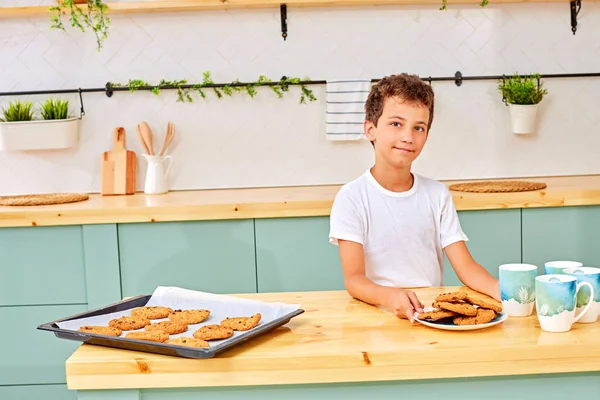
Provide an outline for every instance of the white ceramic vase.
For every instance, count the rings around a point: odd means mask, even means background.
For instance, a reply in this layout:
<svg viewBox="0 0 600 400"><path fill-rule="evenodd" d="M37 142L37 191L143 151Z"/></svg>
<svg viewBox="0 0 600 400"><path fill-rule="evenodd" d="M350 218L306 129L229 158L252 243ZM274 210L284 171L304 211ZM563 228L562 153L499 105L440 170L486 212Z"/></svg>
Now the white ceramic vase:
<svg viewBox="0 0 600 400"><path fill-rule="evenodd" d="M538 104L529 105L509 104L509 108L511 121L511 129L514 134L530 134L535 131L537 114Z"/></svg>

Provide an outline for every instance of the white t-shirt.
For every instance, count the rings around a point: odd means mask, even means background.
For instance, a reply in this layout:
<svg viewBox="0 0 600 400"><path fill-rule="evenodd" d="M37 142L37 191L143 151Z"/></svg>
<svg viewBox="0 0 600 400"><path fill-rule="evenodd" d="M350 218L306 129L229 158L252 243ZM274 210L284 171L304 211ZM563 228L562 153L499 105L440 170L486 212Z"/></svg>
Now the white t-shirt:
<svg viewBox="0 0 600 400"><path fill-rule="evenodd" d="M330 227L329 242L337 246L339 239L357 242L363 245L364 249L366 276L377 284L401 288L441 286L443 282L444 254L443 249L454 242L469 240L461 228L457 213L450 193L443 183L414 174L414 182L412 188L405 192L393 192L386 189L377 182L368 169L363 175L343 186L336 196L330 215Z"/></svg>

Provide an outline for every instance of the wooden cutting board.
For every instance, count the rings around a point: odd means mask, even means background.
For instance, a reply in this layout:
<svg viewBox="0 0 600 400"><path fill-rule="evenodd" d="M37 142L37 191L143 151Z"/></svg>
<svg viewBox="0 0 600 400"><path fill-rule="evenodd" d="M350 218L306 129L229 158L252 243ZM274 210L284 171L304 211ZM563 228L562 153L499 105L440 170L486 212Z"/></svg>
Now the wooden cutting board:
<svg viewBox="0 0 600 400"><path fill-rule="evenodd" d="M126 150L125 145L125 129L122 127L118 127L113 130L113 146L112 150L104 152L101 159L101 195L111 195L134 194L136 189L136 156L135 152Z"/></svg>

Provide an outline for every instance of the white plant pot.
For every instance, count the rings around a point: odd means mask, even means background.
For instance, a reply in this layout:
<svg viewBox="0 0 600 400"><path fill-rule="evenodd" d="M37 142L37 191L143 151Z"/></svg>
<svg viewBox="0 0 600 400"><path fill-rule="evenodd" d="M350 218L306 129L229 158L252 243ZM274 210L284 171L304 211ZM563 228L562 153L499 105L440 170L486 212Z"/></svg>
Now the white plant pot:
<svg viewBox="0 0 600 400"><path fill-rule="evenodd" d="M529 134L535 131L537 114L538 104L529 105L509 104L509 108L511 121L511 128L513 133L518 134Z"/></svg>
<svg viewBox="0 0 600 400"><path fill-rule="evenodd" d="M41 120L10 122L0 122L0 150L8 151L13 150L33 150L56 149L63 149L73 147L78 144L79 116L62 120Z"/></svg>

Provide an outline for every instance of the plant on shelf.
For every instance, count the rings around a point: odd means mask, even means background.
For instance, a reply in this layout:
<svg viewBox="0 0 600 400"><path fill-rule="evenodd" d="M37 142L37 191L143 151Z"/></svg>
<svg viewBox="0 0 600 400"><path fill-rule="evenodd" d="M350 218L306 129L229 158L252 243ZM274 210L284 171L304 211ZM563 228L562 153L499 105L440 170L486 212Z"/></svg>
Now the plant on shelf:
<svg viewBox="0 0 600 400"><path fill-rule="evenodd" d="M207 98L206 90L212 90L219 99L224 96L232 96L234 92L246 92L252 99L258 94L257 87L264 86L268 86L279 98L283 97L284 93L289 91L290 85L300 85L301 92L300 97L300 103L305 105L307 101L313 101L317 100L312 91L302 83L311 80L307 77L302 80L296 77L292 78L284 77L278 81L273 81L267 77L261 75L256 82L242 83L237 80L224 85L216 85L211 76L210 70L203 72L203 79L202 83L196 84L188 84L186 79L181 80L171 81L161 80L158 85L153 85L141 79L129 79L128 83L124 84L109 82L109 88L120 87L126 87L132 92L141 88L149 89L154 94L159 95L160 91L165 88L170 88L177 89L178 95L177 102L194 102L190 93L194 91L203 99Z"/></svg>
<svg viewBox="0 0 600 400"><path fill-rule="evenodd" d="M68 110L69 104L69 100L62 100L58 99L56 100L49 98L44 102L40 108L40 114L44 120L56 120L67 119L69 116Z"/></svg>
<svg viewBox="0 0 600 400"><path fill-rule="evenodd" d="M446 0L442 0L442 5L440 9L441 10L447 10L448 8L448 1ZM482 7L486 7L489 3L489 1L487 0L481 0L480 4L478 4Z"/></svg>
<svg viewBox="0 0 600 400"><path fill-rule="evenodd" d="M78 139L79 118L69 117L69 100L56 100L49 98L38 107L39 116L35 117L34 103L30 101L15 100L9 103L7 107L2 109L0 120L0 150L26 150L61 149L76 146Z"/></svg>
<svg viewBox="0 0 600 400"><path fill-rule="evenodd" d="M31 101L26 101L16 100L9 103L7 107L2 109L2 117L0 117L0 122L10 122L29 121L33 120L33 105Z"/></svg>
<svg viewBox="0 0 600 400"><path fill-rule="evenodd" d="M98 52L102 47L102 42L108 38L108 29L110 25L110 19L107 15L108 7L102 0L86 0L82 1L76 0L56 0L57 5L49 8L50 12L57 13L51 17L51 23L50 28L65 30L62 19L68 13L70 21L72 27L77 28L83 32L90 28L94 33L96 37ZM83 8L77 4L84 4Z"/></svg>
<svg viewBox="0 0 600 400"><path fill-rule="evenodd" d="M498 84L498 89L510 110L512 132L518 134L527 134L535 131L535 123L539 104L548 92L543 86L543 82L540 81L540 73L522 76L515 74L511 77L501 80Z"/></svg>

